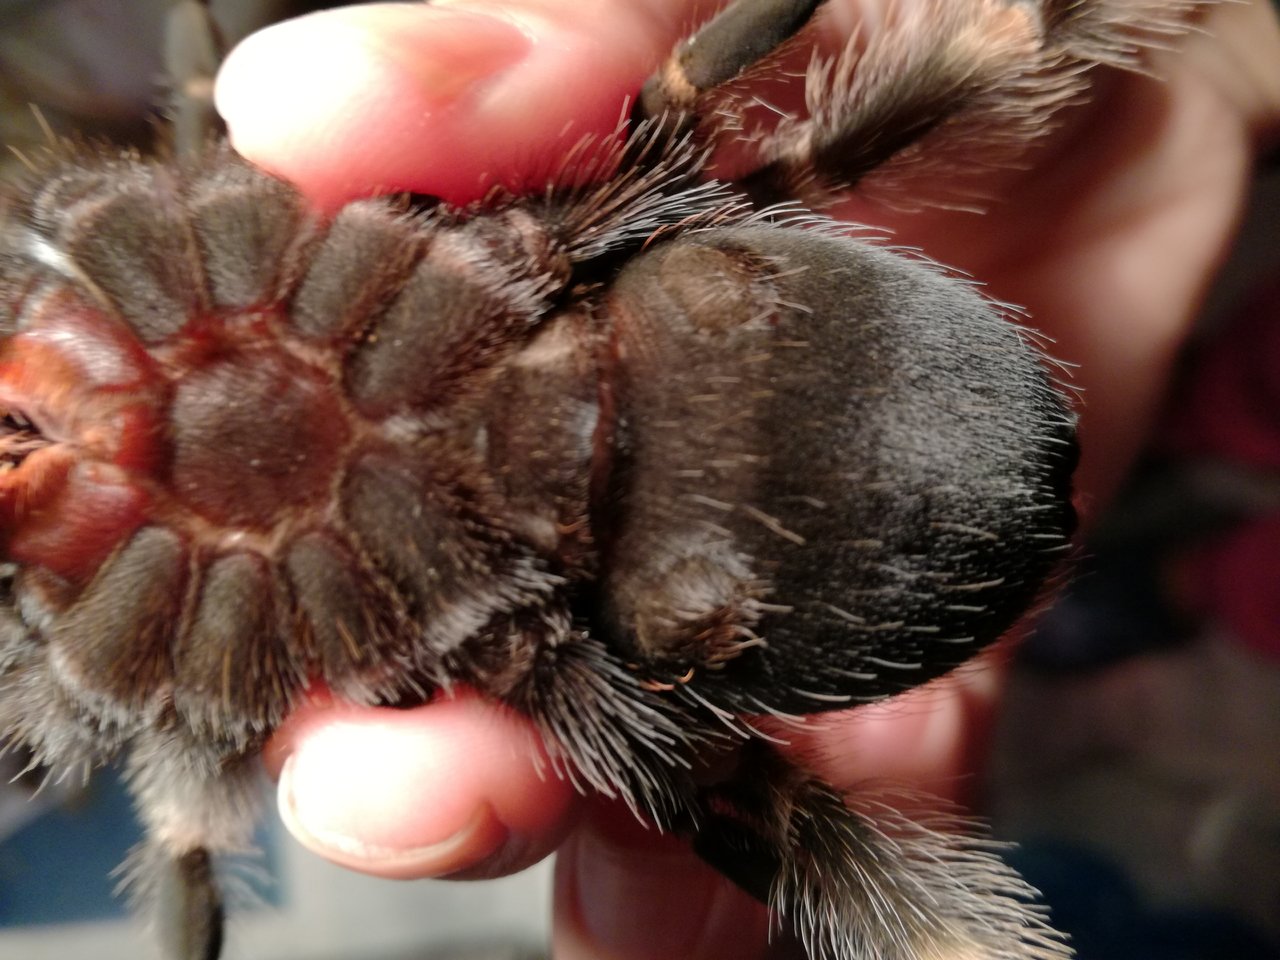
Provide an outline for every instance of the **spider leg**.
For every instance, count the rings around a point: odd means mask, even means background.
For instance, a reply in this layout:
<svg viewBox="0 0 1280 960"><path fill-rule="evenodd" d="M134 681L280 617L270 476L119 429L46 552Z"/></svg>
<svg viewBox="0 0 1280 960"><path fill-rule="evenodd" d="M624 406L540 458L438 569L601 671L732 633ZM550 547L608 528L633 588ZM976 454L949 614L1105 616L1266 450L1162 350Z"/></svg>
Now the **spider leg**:
<svg viewBox="0 0 1280 960"><path fill-rule="evenodd" d="M555 772L583 791L591 790L625 803L636 815L650 818L664 830L687 825L686 811L693 795L689 773L696 748L718 738L680 704L645 686L640 675L602 642L574 624L567 610L553 605L543 609L522 611L496 630L497 644L476 644L464 652L457 668L471 683L532 719L541 736Z"/></svg>
<svg viewBox="0 0 1280 960"><path fill-rule="evenodd" d="M972 821L946 813L906 816L897 812L905 803L919 805L922 799L874 785L861 786L848 798L787 762L768 746L756 741L744 748L739 775L700 792L699 827L693 846L704 859L770 906L777 921L792 926L813 960L918 960L957 956L977 960L1064 960L1073 954L1046 922L1043 909L1034 904L1035 891L998 857L998 845L977 836Z"/></svg>
<svg viewBox="0 0 1280 960"><path fill-rule="evenodd" d="M758 168L742 183L757 205L799 198L812 207L830 204L867 177L869 193L902 203L908 187L931 198L939 190L934 184L964 169L980 170L1011 165L1030 142L1051 130L1054 111L1085 93L1087 68L1100 64L1141 71L1142 51L1186 30L1185 17L1199 5L1195 0L926 0L890 5L882 24L868 36L856 36L835 60L813 59L806 78L807 117L784 120L772 134L758 138ZM950 191L965 199L964 177Z"/></svg>
<svg viewBox="0 0 1280 960"><path fill-rule="evenodd" d="M212 862L215 854L241 854L252 849L252 832L259 805L256 763L250 754L196 742L192 736L176 728L165 730L146 730L134 739L125 774L147 838L122 866L123 882L135 903L155 924L163 960L217 960L223 943L224 897Z"/></svg>
<svg viewBox="0 0 1280 960"><path fill-rule="evenodd" d="M643 87L637 106L638 118L650 118L670 114L693 114L698 97L728 82L771 53L805 26L823 0L740 0L727 8L673 50L669 57Z"/></svg>
<svg viewBox="0 0 1280 960"><path fill-rule="evenodd" d="M214 107L212 95L214 78L226 51L225 41L212 17L207 0L176 0L167 14L164 33L164 63L169 92L172 145L178 156L198 156L224 128Z"/></svg>
<svg viewBox="0 0 1280 960"><path fill-rule="evenodd" d="M185 853L166 858L159 867L154 881L157 897L157 924L159 941L165 956L180 960L215 960L220 956L223 939L224 913L211 858L206 849L199 847Z"/></svg>

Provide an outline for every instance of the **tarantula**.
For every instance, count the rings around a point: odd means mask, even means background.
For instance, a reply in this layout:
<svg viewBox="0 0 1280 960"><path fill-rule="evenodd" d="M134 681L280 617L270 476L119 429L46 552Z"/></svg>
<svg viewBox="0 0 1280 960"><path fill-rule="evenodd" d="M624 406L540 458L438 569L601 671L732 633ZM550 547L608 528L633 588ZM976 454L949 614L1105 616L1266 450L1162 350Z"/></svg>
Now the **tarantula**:
<svg viewBox="0 0 1280 960"><path fill-rule="evenodd" d="M531 717L565 776L625 802L663 828L688 832L702 855L788 920L815 959L1062 958L1070 953L1030 903L1031 892L981 841L887 814L879 797L842 797L752 736L751 715L795 717L884 698L948 672L995 639L1028 609L1069 546L1075 419L1028 334L999 306L931 262L861 240L778 199L826 205L874 171L917 163L960 139L1001 157L1039 132L1052 110L1080 92L1090 63L1135 64L1137 38L1172 31L1187 4L1114 0L932 0L888 18L880 32L808 72L808 114L745 138L738 80L771 69L775 50L802 29L822 0L738 0L678 48L641 91L626 143L585 153L581 167L536 196L495 196L470 209L374 198L319 216L291 189L219 146L172 162L61 151L10 202L0 242L0 730L55 769L121 758L148 838L136 866L156 899L166 960L211 960L221 952L222 906L210 857L250 842L254 761L263 743L316 683L358 703L413 702L460 682ZM739 137L753 162L738 186L703 178L711 148ZM739 745L737 769L715 783L691 772L701 752Z"/></svg>

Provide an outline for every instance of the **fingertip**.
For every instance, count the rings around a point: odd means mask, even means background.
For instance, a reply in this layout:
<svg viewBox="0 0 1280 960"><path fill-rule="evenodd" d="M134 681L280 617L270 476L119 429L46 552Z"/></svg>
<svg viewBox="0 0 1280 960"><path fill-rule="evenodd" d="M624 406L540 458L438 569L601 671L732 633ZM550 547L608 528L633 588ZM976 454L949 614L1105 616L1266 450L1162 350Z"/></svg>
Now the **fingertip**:
<svg viewBox="0 0 1280 960"><path fill-rule="evenodd" d="M300 843L324 857L359 871L390 878L498 876L532 865L554 849L570 826L577 800L571 786L552 775L535 734L526 721L468 694L408 710L337 705L302 708L278 734L268 752L268 764L279 769L278 799L282 818Z"/></svg>
<svg viewBox="0 0 1280 960"><path fill-rule="evenodd" d="M513 25L459 11L441 14L423 5L373 4L324 12L277 24L248 37L229 54L218 77L215 98L236 150L248 159L295 183L323 207L372 193L421 188L421 178L432 176L433 157L458 157L458 144L445 149L451 130L450 114L483 97L485 85L528 53L532 41Z"/></svg>
<svg viewBox="0 0 1280 960"><path fill-rule="evenodd" d="M321 209L332 209L354 198L403 191L430 194L458 204L474 200L498 184L519 190L529 178L553 170L558 156L586 137L607 137L617 128L626 96L636 89L670 39L670 23L652 22L620 5L611 20L610 4L573 11L565 4L514 1L497 8L478 2L443 5L371 4L322 12L272 26L249 37L230 53L219 75L214 96L236 150L252 162L300 187Z"/></svg>

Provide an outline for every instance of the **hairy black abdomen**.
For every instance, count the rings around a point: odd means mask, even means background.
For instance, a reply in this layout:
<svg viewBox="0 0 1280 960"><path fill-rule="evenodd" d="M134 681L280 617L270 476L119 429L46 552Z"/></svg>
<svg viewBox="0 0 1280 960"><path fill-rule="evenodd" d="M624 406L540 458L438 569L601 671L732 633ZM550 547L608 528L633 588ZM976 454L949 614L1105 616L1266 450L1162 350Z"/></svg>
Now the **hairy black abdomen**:
<svg viewBox="0 0 1280 960"><path fill-rule="evenodd" d="M885 695L945 673L1001 634L1023 612L1065 550L1074 525L1069 482L1075 460L1074 419L1024 332L988 300L931 265L853 240L758 225L690 235L633 261L615 285L620 436L625 457L614 483L620 510L606 567L606 617L611 633L638 656L660 661L723 704L810 712Z"/></svg>

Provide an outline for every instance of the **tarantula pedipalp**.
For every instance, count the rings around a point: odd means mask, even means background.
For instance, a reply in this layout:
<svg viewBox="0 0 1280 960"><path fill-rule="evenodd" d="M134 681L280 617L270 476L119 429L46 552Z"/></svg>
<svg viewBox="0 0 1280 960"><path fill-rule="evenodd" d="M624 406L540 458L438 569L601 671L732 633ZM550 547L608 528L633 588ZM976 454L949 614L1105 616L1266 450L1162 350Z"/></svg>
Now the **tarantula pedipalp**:
<svg viewBox="0 0 1280 960"><path fill-rule="evenodd" d="M679 49L641 94L640 121L608 178L457 210L370 199L321 218L287 185L247 166L224 147L175 163L102 156L57 158L14 200L0 247L0 541L6 563L0 617L0 727L54 766L122 757L149 839L145 873L161 895L167 957L208 960L220 951L221 907L208 854L243 847L251 820L251 759L314 682L358 703L403 702L459 681L530 716L569 776L681 831L734 880L766 897L820 959L1065 956L1014 875L979 842L886 814L877 796L840 797L757 741L743 746L738 772L707 786L688 769L733 714L808 714L887 696L945 673L1001 634L1034 600L1070 537L1073 418L1025 334L999 307L935 266L852 238L792 208L752 209L733 188L700 180L706 147L724 135L725 88L803 26L819 2L740 0ZM1079 90L1089 61L1130 62L1124 24L1163 30L1177 2L924 2L833 67L811 71L813 113L753 142L759 157L742 186L755 199L800 194L817 203L962 132L1004 152Z"/></svg>

